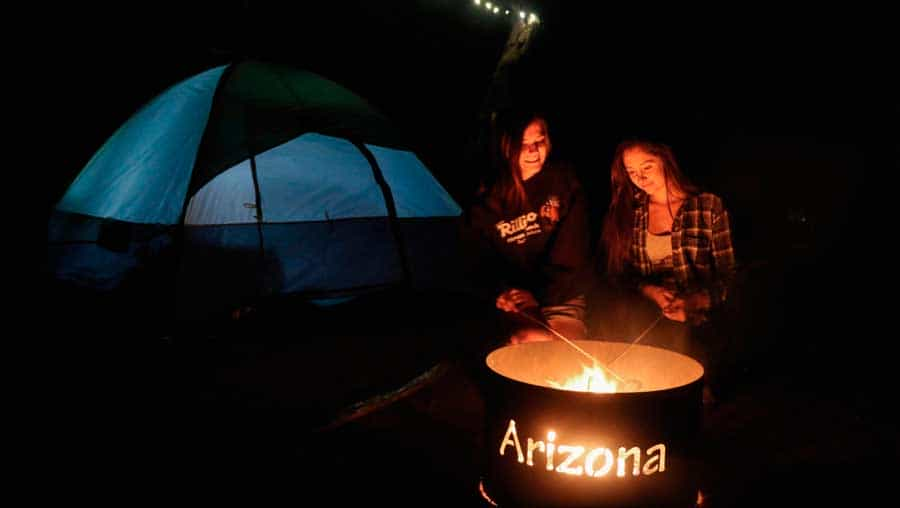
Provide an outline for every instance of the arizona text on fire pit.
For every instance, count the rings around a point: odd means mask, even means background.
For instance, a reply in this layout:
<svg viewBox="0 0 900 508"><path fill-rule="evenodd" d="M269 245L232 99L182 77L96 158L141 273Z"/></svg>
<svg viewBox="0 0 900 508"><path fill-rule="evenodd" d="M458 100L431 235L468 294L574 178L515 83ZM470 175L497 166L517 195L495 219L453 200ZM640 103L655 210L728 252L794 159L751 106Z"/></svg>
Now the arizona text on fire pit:
<svg viewBox="0 0 900 508"><path fill-rule="evenodd" d="M501 506L636 506L640 505L691 506L696 497L697 487L691 478L690 454L702 424L702 365L688 356L658 348L617 342L577 341L578 346L602 363L596 366L561 340L504 346L490 353L485 360L489 373L486 387L487 455L484 489L488 497Z"/></svg>

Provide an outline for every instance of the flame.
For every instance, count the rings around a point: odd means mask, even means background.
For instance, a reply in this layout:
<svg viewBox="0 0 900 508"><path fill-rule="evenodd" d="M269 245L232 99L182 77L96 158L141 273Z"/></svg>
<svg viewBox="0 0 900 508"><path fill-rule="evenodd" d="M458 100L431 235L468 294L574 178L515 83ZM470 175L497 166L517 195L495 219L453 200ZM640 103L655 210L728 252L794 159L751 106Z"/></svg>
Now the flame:
<svg viewBox="0 0 900 508"><path fill-rule="evenodd" d="M582 373L571 377L560 383L552 379L546 379L547 383L552 387L565 390L598 393L617 393L617 385L615 381L607 378L605 374L601 368L597 366L593 367L582 365L583 370Z"/></svg>

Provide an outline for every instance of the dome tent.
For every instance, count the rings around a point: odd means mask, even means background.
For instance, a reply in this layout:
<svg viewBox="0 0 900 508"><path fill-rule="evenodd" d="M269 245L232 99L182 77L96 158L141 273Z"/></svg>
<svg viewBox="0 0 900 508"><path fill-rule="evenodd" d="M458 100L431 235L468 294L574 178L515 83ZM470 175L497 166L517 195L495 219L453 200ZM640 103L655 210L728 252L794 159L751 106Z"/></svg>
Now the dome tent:
<svg viewBox="0 0 900 508"><path fill-rule="evenodd" d="M163 280L145 273L177 273L179 311L190 317L208 315L266 295L303 295L316 302L329 302L402 285L431 289L452 281L456 221L462 210L406 143L390 121L352 92L314 73L279 64L245 61L207 70L170 87L129 118L94 155L57 204L50 219L48 264L54 279L92 289L113 290L137 279L159 283Z"/></svg>

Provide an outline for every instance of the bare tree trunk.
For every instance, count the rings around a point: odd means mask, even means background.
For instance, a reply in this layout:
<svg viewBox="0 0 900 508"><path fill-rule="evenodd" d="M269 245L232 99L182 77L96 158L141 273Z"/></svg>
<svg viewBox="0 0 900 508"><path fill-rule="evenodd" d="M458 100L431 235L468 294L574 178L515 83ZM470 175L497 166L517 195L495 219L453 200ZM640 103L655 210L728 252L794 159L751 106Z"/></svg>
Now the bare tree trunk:
<svg viewBox="0 0 900 508"><path fill-rule="evenodd" d="M476 132L470 142L468 153L471 167L468 169L481 173L491 161L491 140L494 130L496 116L499 111L514 104L512 71L529 49L538 32L539 22L529 22L525 20L517 20L513 24L502 54L497 64L486 94L485 99L478 114Z"/></svg>
<svg viewBox="0 0 900 508"><path fill-rule="evenodd" d="M537 22L529 23L522 20L514 23L503 52L495 70L481 113L480 120L491 118L496 111L510 105L512 101L512 95L510 79L511 70L527 52L534 38L539 26Z"/></svg>

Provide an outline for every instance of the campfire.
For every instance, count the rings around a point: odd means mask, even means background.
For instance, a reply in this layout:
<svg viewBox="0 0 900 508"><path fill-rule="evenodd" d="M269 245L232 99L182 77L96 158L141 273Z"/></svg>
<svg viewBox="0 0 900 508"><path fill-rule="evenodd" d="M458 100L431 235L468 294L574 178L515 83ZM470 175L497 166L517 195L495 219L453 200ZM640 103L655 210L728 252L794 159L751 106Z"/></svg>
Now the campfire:
<svg viewBox="0 0 900 508"><path fill-rule="evenodd" d="M567 378L564 382L560 383L552 379L546 379L547 383L552 387L564 390L568 390L597 393L615 393L618 387L615 381L607 378L602 369L596 366L590 367L584 364L582 374L575 375Z"/></svg>
<svg viewBox="0 0 900 508"><path fill-rule="evenodd" d="M486 359L490 382L487 387L487 468L482 487L500 506L622 506L659 505L690 506L696 499L697 486L691 483L687 459L702 421L702 366L692 358L660 348L616 342L578 341L574 348L561 340L505 346L490 353ZM597 361L586 363L586 357Z"/></svg>

